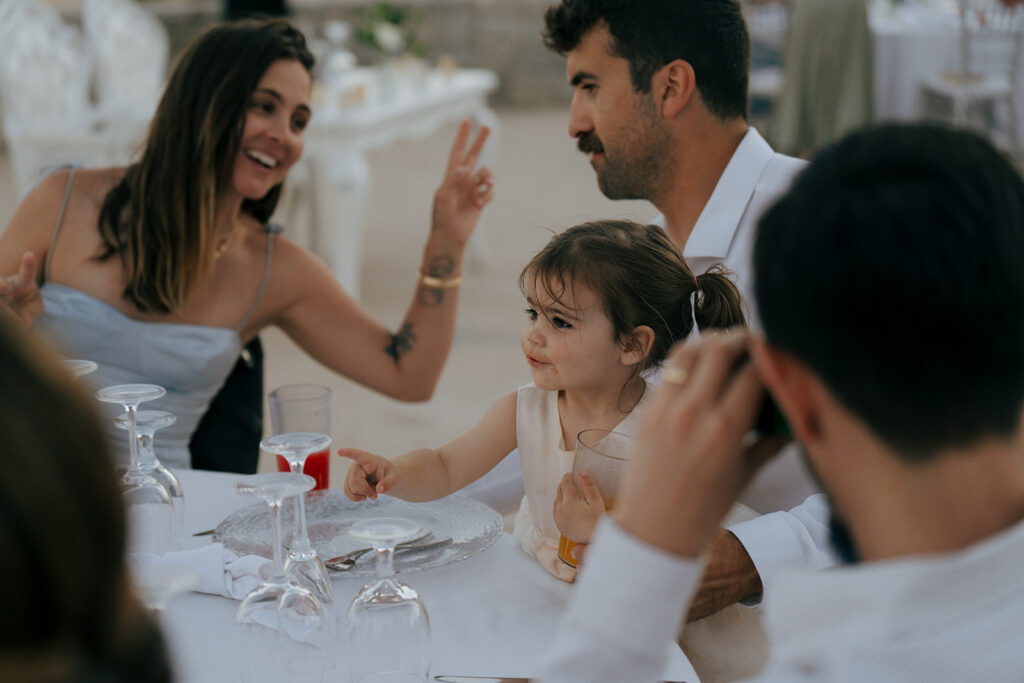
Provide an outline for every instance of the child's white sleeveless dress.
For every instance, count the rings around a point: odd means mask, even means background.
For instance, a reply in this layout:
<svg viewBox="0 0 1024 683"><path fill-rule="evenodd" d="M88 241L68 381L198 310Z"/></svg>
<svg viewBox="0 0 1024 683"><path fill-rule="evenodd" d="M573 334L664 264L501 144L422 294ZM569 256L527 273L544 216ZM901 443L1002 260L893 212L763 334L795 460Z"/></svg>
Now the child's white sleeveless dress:
<svg viewBox="0 0 1024 683"><path fill-rule="evenodd" d="M553 517L553 507L558 486L564 474L572 471L575 444L563 444L562 431L558 410L558 391L541 390L531 383L517 390L516 438L520 453L525 493L516 518L513 534L524 551L532 556L553 575L562 580L570 582L575 579L576 570L557 558L559 532ZM613 430L635 437L638 413L647 405L653 392L649 385L635 408Z"/></svg>

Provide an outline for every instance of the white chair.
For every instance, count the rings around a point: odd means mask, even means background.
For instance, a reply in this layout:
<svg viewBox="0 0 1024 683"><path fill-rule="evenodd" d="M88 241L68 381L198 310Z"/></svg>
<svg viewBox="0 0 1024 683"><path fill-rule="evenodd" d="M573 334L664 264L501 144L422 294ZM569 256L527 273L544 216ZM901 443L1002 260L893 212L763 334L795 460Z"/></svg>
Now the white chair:
<svg viewBox="0 0 1024 683"><path fill-rule="evenodd" d="M44 15L22 16L17 29L6 36L5 48L0 59L0 89L4 95L3 132L9 148L9 156L19 196L30 188L41 168L57 163L93 161L94 118L89 100L90 68L79 33L74 27Z"/></svg>
<svg viewBox="0 0 1024 683"><path fill-rule="evenodd" d="M118 124L127 121L147 121L151 118L163 88L169 57L169 41L166 29L156 17L131 0L84 0L82 7L82 22L84 37L93 61L97 109L100 117Z"/></svg>
<svg viewBox="0 0 1024 683"><path fill-rule="evenodd" d="M8 40L18 32L22 26L32 24L61 23L60 16L56 9L49 5L35 0L0 0L0 44L7 44Z"/></svg>
<svg viewBox="0 0 1024 683"><path fill-rule="evenodd" d="M956 125L973 127L989 136L994 143L1011 152L1015 160L1021 159L1018 113L1020 105L1019 91L1022 32L1024 28L1024 14L1018 6L1008 7L999 2L991 2L982 8L969 8L966 0L960 0L961 40L961 65L958 71L932 74L921 85L922 109L926 118L946 121Z"/></svg>
<svg viewBox="0 0 1024 683"><path fill-rule="evenodd" d="M32 0L0 0L0 45L5 46L5 52L0 52L0 117L3 111L3 68L8 58L6 48L22 28L29 26L61 22L58 12L50 5Z"/></svg>
<svg viewBox="0 0 1024 683"><path fill-rule="evenodd" d="M142 141L162 86L168 51L167 35L156 19L127 0L86 0L82 12L88 42L77 28L62 21L54 9L36 0L0 0L0 45L0 92L4 105L2 126L17 191L21 197L33 186L40 172L51 166L70 163L93 166L128 164ZM101 108L92 105L93 76Z"/></svg>

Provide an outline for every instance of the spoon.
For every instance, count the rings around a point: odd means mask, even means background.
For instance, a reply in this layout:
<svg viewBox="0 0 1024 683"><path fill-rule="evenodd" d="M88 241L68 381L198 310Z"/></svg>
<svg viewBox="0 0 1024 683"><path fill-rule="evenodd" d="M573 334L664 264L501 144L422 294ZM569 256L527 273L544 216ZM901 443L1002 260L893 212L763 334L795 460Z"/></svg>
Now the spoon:
<svg viewBox="0 0 1024 683"><path fill-rule="evenodd" d="M324 565L330 570L342 572L351 569L355 564L358 558L367 553L373 550L373 548L362 548L334 558L324 561ZM447 537L442 539L416 544L416 539L400 544L395 547L395 552L414 551L419 551L431 549L443 546L451 542L451 538Z"/></svg>

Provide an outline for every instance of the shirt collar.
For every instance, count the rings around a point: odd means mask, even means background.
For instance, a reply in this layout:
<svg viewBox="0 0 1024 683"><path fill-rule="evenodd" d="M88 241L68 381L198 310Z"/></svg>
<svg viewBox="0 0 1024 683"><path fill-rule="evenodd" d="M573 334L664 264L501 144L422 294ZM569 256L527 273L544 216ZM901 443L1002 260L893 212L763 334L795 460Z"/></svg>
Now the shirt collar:
<svg viewBox="0 0 1024 683"><path fill-rule="evenodd" d="M765 168L775 153L754 127L749 127L721 176L713 192L698 219L684 249L684 257L689 258L726 258L734 235Z"/></svg>

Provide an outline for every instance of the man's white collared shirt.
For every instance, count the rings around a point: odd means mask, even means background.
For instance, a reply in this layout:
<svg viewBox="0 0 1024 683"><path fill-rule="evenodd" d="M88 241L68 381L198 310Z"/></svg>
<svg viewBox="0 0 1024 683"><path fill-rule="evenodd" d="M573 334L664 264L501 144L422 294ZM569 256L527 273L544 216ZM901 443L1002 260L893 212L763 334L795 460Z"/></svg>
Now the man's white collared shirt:
<svg viewBox="0 0 1024 683"><path fill-rule="evenodd" d="M911 556L814 572L785 573L767 599L765 613L771 650L767 667L753 680L777 683L796 683L802 681L963 683L967 681L1007 683L1024 681L1024 522L960 551L940 555ZM639 541L605 518L600 524L576 585L570 604L539 680L545 683L651 683L661 674L666 659L665 642L674 636L681 614L700 579L702 563L672 555Z"/></svg>

